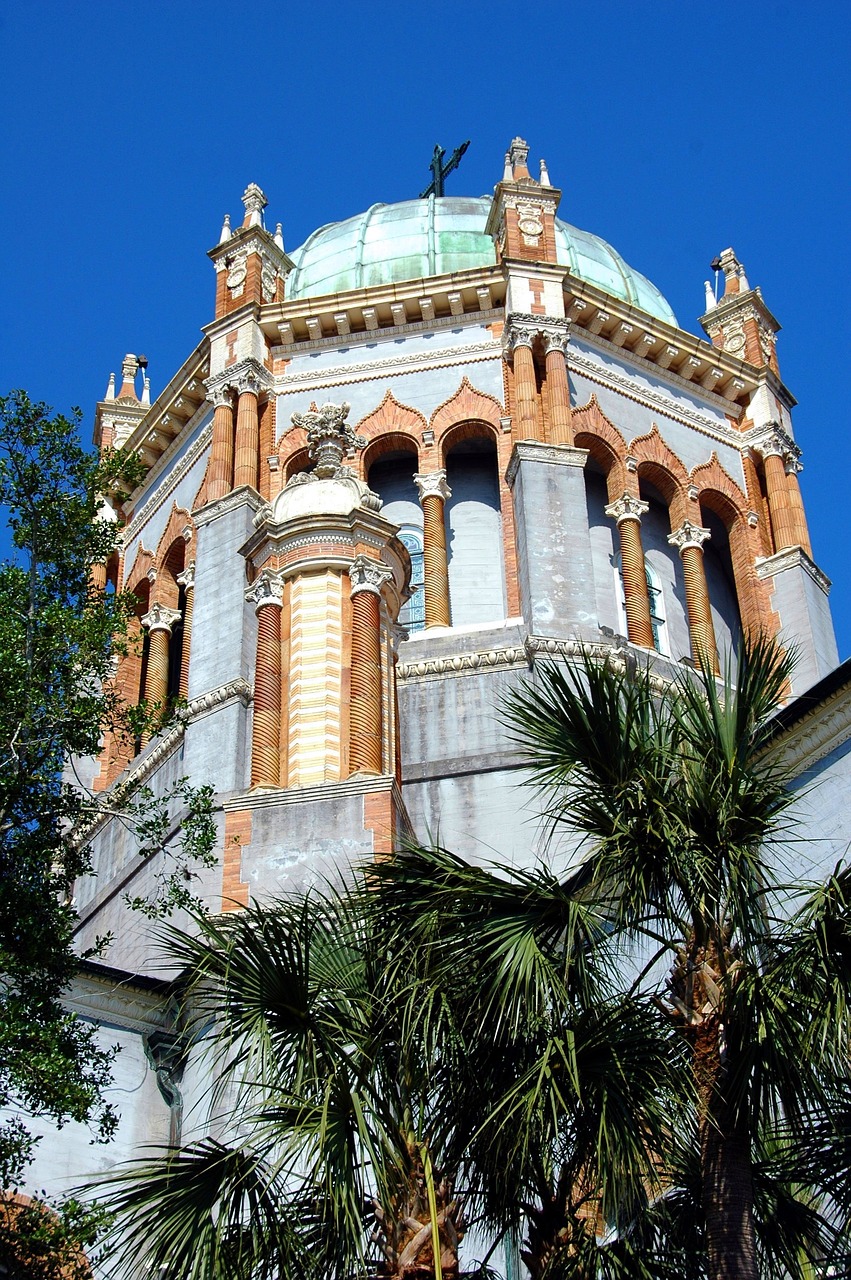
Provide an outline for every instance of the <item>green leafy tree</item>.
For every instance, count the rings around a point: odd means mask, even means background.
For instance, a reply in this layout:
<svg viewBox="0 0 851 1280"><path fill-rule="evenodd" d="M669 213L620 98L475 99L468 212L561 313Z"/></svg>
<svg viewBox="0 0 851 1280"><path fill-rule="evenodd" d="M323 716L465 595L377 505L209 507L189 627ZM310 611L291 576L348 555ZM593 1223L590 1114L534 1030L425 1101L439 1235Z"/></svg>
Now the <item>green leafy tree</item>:
<svg viewBox="0 0 851 1280"><path fill-rule="evenodd" d="M70 1119L89 1123L97 1139L109 1139L117 1117L103 1097L114 1052L98 1043L95 1030L66 1009L62 1001L81 961L72 944L76 917L71 897L72 883L90 869L82 827L113 806L126 823L140 826L138 844L143 856L164 847L176 805L185 806L184 837L177 881L192 860L210 858L214 836L209 791L188 789L184 781L168 796L93 796L75 776L75 760L98 754L103 729L134 737L144 725L161 722L162 708L123 708L111 685L114 658L127 649L127 619L135 604L131 596L92 586L92 566L104 563L116 547L117 525L104 517L103 497L138 482L139 462L118 452L95 458L78 443L79 413L68 419L16 392L0 400L0 505L8 524L13 552L0 568L0 895L0 1105L20 1116L0 1127L0 1183L7 1187L17 1184L34 1145L21 1116L42 1116L60 1125Z"/></svg>

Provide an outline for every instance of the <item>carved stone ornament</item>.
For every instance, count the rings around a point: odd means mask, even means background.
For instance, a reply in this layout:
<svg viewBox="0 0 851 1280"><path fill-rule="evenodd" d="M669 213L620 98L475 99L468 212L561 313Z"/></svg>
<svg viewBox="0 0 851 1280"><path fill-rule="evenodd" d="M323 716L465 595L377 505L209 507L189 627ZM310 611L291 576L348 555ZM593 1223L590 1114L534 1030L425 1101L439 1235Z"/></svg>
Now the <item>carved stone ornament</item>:
<svg viewBox="0 0 851 1280"><path fill-rule="evenodd" d="M451 495L451 490L446 481L446 472L444 468L431 473L421 474L414 474L413 479L417 487L421 504L426 497L436 496L445 502Z"/></svg>
<svg viewBox="0 0 851 1280"><path fill-rule="evenodd" d="M732 324L727 326L723 329L724 343L724 350L735 356L741 356L746 344L746 339L743 327L737 324Z"/></svg>
<svg viewBox="0 0 851 1280"><path fill-rule="evenodd" d="M301 427L306 431L309 455L315 462L314 474L318 479L332 478L343 470L342 459L345 454L355 449L363 449L367 443L367 439L356 434L352 426L346 422L350 406L344 402L338 406L328 402L319 409L312 409L304 414L294 413L291 418L292 427Z"/></svg>
<svg viewBox="0 0 851 1280"><path fill-rule="evenodd" d="M776 334L763 321L759 321L758 326L760 344L766 364L769 363L774 354L776 342Z"/></svg>
<svg viewBox="0 0 851 1280"><path fill-rule="evenodd" d="M544 229L542 220L543 208L539 203L527 201L517 201L518 227L523 238L524 244L531 246L537 246Z"/></svg>
<svg viewBox="0 0 851 1280"><path fill-rule="evenodd" d="M268 605L283 608L283 581L279 573L264 569L259 574L252 585L245 591L245 597L248 602L254 604L256 613L263 607Z"/></svg>
<svg viewBox="0 0 851 1280"><path fill-rule="evenodd" d="M268 258L264 255L262 260L261 275L261 284L263 300L266 302L274 301L276 293L278 274L275 264Z"/></svg>
<svg viewBox="0 0 851 1280"><path fill-rule="evenodd" d="M349 569L352 596L364 591L369 591L380 597L383 585L392 579L392 572L387 566L359 554L353 561Z"/></svg>
<svg viewBox="0 0 851 1280"><path fill-rule="evenodd" d="M185 591L194 590L195 582L195 561L189 563L183 571L177 575L176 580L179 585L183 586Z"/></svg>
<svg viewBox="0 0 851 1280"><path fill-rule="evenodd" d="M244 249L226 260L228 270L227 277L227 285L234 297L240 296L243 292L247 271L247 255Z"/></svg>
<svg viewBox="0 0 851 1280"><path fill-rule="evenodd" d="M615 519L618 526L626 520L634 520L639 523L641 516L649 511L649 503L638 498L625 491L622 497L604 507L605 514L609 517Z"/></svg>
<svg viewBox="0 0 851 1280"><path fill-rule="evenodd" d="M170 609L158 603L154 603L148 612L140 619L142 626L147 628L151 632L162 630L170 633L174 625L181 617L180 610Z"/></svg>
<svg viewBox="0 0 851 1280"><path fill-rule="evenodd" d="M686 520L678 530L671 533L667 539L668 543L678 549L681 554L686 547L695 547L702 548L703 543L710 539L711 533L709 529L695 525Z"/></svg>
<svg viewBox="0 0 851 1280"><path fill-rule="evenodd" d="M542 336L543 347L546 355L553 351L557 351L562 354L566 354L569 342L569 332L565 330L544 329Z"/></svg>
<svg viewBox="0 0 851 1280"><path fill-rule="evenodd" d="M225 405L232 406L233 401L231 387L228 381L220 378L210 379L205 383L206 400L216 408Z"/></svg>

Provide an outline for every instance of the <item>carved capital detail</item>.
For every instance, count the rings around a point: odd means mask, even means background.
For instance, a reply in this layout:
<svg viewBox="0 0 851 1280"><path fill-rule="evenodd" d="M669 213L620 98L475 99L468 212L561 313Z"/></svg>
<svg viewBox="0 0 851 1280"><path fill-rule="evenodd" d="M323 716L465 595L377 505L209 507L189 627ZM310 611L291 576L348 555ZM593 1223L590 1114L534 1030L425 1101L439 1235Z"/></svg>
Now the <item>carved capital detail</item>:
<svg viewBox="0 0 851 1280"><path fill-rule="evenodd" d="M170 609L158 603L153 603L147 613L140 618L141 624L151 632L159 630L171 633L173 626L181 617L180 610Z"/></svg>
<svg viewBox="0 0 851 1280"><path fill-rule="evenodd" d="M604 509L606 516L615 519L618 526L626 520L640 521L641 516L649 511L649 503L634 496L625 491L622 497L607 505Z"/></svg>
<svg viewBox="0 0 851 1280"><path fill-rule="evenodd" d="M194 589L195 581L195 562L191 561L186 567L176 578L177 583L182 586L187 591Z"/></svg>
<svg viewBox="0 0 851 1280"><path fill-rule="evenodd" d="M392 579L392 571L386 566L363 555L359 555L353 560L348 572L351 584L351 593L353 597L361 592L366 591L372 592L380 598L383 585Z"/></svg>
<svg viewBox="0 0 851 1280"><path fill-rule="evenodd" d="M413 480L417 487L421 504L426 497L436 496L445 502L451 495L451 490L446 481L446 472L444 468L434 472L414 475Z"/></svg>
<svg viewBox="0 0 851 1280"><path fill-rule="evenodd" d="M695 525L686 520L678 529L670 534L667 539L668 543L678 549L682 553L685 548L690 547L702 548L703 544L710 539L711 533L709 529Z"/></svg>
<svg viewBox="0 0 851 1280"><path fill-rule="evenodd" d="M264 568L258 575L254 582L245 592L245 599L254 605L256 613L263 607L268 605L283 608L283 580L280 574Z"/></svg>

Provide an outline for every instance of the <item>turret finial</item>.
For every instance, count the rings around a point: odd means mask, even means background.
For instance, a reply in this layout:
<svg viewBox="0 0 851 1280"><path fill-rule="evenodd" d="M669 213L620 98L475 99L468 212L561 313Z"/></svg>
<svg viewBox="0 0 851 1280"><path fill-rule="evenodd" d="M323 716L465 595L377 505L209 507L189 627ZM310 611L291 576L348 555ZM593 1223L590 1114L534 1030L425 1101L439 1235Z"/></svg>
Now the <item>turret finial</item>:
<svg viewBox="0 0 851 1280"><path fill-rule="evenodd" d="M223 223L219 239L219 243L225 243L231 238L232 234L230 219L230 214L225 214Z"/></svg>
<svg viewBox="0 0 851 1280"><path fill-rule="evenodd" d="M261 188L255 183L250 183L243 194L242 199L245 210L243 226L254 226L263 227L262 212L268 202Z"/></svg>
<svg viewBox="0 0 851 1280"><path fill-rule="evenodd" d="M704 282L705 292L705 310L707 312L713 309L717 306L717 302L714 293L713 287L709 280Z"/></svg>
<svg viewBox="0 0 851 1280"><path fill-rule="evenodd" d="M109 376L107 391L104 398L108 401L114 400L115 398L116 377L113 371Z"/></svg>
<svg viewBox="0 0 851 1280"><path fill-rule="evenodd" d="M542 186L552 186L545 159L540 159L540 182Z"/></svg>
<svg viewBox="0 0 851 1280"><path fill-rule="evenodd" d="M278 222L276 225L276 230L274 236L274 241L277 247L284 253L285 249L282 228L282 223Z"/></svg>

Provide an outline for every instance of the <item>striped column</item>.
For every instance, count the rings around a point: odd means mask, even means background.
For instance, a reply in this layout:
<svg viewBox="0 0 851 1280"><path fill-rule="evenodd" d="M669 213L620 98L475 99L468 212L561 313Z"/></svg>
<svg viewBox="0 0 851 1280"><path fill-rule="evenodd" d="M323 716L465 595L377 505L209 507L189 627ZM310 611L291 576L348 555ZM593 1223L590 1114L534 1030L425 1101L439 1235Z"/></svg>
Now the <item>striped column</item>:
<svg viewBox="0 0 851 1280"><path fill-rule="evenodd" d="M441 469L432 473L414 475L423 511L423 558L425 614L425 627L451 626L451 619L445 523L445 502L452 494L446 482L446 471Z"/></svg>
<svg viewBox="0 0 851 1280"><path fill-rule="evenodd" d="M234 456L234 413L230 388L219 388L208 390L208 398L214 402L214 412L211 451L208 478L207 495L209 502L218 499L230 492L233 486Z"/></svg>
<svg viewBox="0 0 851 1280"><path fill-rule="evenodd" d="M280 782L280 745L282 688L281 669L281 619L283 604L283 582L278 574L263 569L246 594L246 598L254 604L258 623L253 709L251 786L278 786Z"/></svg>
<svg viewBox="0 0 851 1280"><path fill-rule="evenodd" d="M188 684L192 623L194 603L195 564L193 560L176 579L177 583L184 588L185 596L185 601L179 693L180 698L185 700L188 696Z"/></svg>
<svg viewBox="0 0 851 1280"><path fill-rule="evenodd" d="M640 517L649 510L649 504L626 492L620 498L605 507L605 514L616 521L620 537L621 567L628 638L632 643L650 649L655 648L643 548L640 527Z"/></svg>
<svg viewBox="0 0 851 1280"><path fill-rule="evenodd" d="M259 420L258 397L259 388L253 382L240 388L237 411L234 474L234 488L247 485L257 490L259 481Z"/></svg>
<svg viewBox="0 0 851 1280"><path fill-rule="evenodd" d="M105 562L95 562L90 567L89 577L92 588L101 592L105 592L107 581L107 567Z"/></svg>
<svg viewBox="0 0 851 1280"><path fill-rule="evenodd" d="M569 383L565 358L568 344L568 332L544 331L543 342L545 353L546 385L549 399L551 443L559 445L573 446L574 442L571 415Z"/></svg>
<svg viewBox="0 0 851 1280"><path fill-rule="evenodd" d="M351 584L352 619L349 767L351 774L382 774L382 682L380 637L381 629L381 592L383 584L393 576L388 568L363 556L357 556L348 570Z"/></svg>
<svg viewBox="0 0 851 1280"><path fill-rule="evenodd" d="M149 707L159 705L163 714L168 694L169 656L169 647L172 628L181 616L179 611L154 603L147 614L141 618L141 625L147 629L149 637L149 645L144 694L144 698ZM142 734L142 746L146 745L152 735L152 730Z"/></svg>
<svg viewBox="0 0 851 1280"><path fill-rule="evenodd" d="M718 655L703 559L703 545L710 537L710 530L685 521L681 527L669 535L668 542L679 550L681 554L693 660L700 665L705 665L714 671L718 672Z"/></svg>
<svg viewBox="0 0 851 1280"><path fill-rule="evenodd" d="M518 438L525 440L537 440L539 435L537 404L537 383L533 351L534 331L514 328L510 334L510 347L513 357L514 383Z"/></svg>

